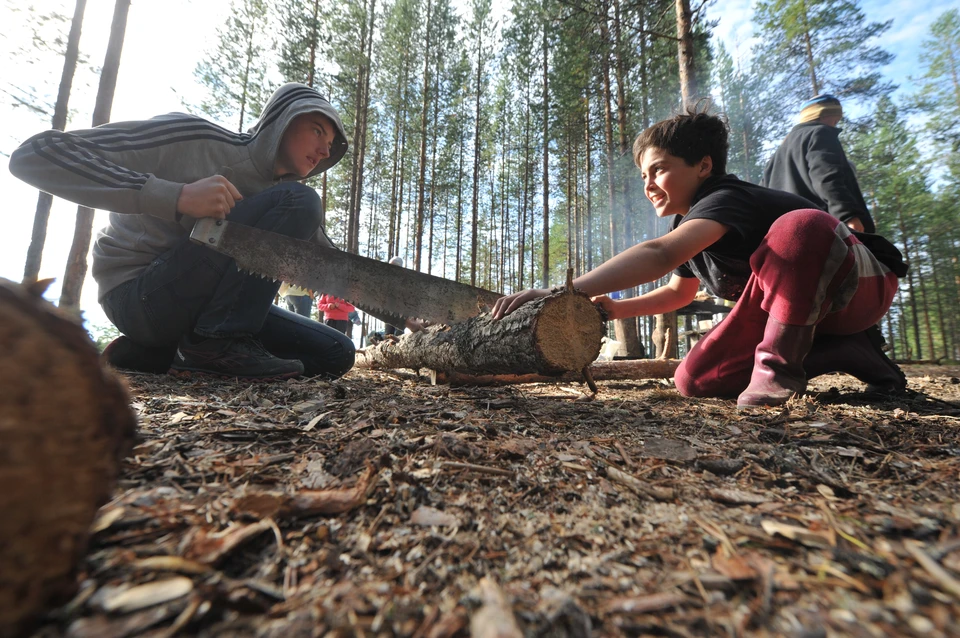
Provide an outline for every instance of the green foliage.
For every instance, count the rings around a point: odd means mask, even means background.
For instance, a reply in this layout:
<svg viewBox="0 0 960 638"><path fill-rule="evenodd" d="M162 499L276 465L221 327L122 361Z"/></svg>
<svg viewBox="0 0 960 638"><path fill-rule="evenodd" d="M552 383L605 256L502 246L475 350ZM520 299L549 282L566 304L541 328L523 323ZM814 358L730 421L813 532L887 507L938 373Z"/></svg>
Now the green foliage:
<svg viewBox="0 0 960 638"><path fill-rule="evenodd" d="M920 60L924 64L923 83L915 98L919 106L930 115L928 129L937 145L937 149L942 155L939 159L946 165L954 182L960 181L960 116L960 31L960 11L953 9L944 13L931 25L930 36L923 43Z"/></svg>
<svg viewBox="0 0 960 638"><path fill-rule="evenodd" d="M327 44L330 40L328 29L330 9L328 4L319 0L285 0L275 7L280 25L279 37L281 54L277 62L279 72L286 82L298 82L312 86L319 85L319 70L325 63L330 53L330 48Z"/></svg>
<svg viewBox="0 0 960 638"><path fill-rule="evenodd" d="M14 109L25 109L42 117L49 124L56 102L61 70L71 24L73 3L64 1L46 2L41 5L4 0L2 11L6 35L21 30L29 33L29 45L21 45L11 52L10 59L0 61L7 68L29 69L29 73L6 74L0 81L0 92L4 104ZM82 72L74 75L74 86L89 86L100 70L89 63L89 57L81 52L77 61L77 69Z"/></svg>
<svg viewBox="0 0 960 638"><path fill-rule="evenodd" d="M754 8L760 43L755 47L754 56L758 63L757 73L766 79L765 103L762 111L768 118L764 125L779 139L795 119L799 104L816 94L827 92L846 98L872 100L890 92L895 87L883 81L878 69L892 59L893 55L872 43L889 29L892 21L881 23L867 21L856 0L758 0Z"/></svg>
<svg viewBox="0 0 960 638"><path fill-rule="evenodd" d="M120 336L119 330L111 324L88 324L87 331L91 339L95 344L101 353L111 341Z"/></svg>
<svg viewBox="0 0 960 638"><path fill-rule="evenodd" d="M727 165L728 172L737 174L741 179L755 183L759 183L763 171L762 148L765 137L761 119L758 114L761 107L759 96L762 82L761 78L741 69L739 63L734 61L721 43L717 48L714 67L715 82L720 96L720 106L730 128L730 147Z"/></svg>
<svg viewBox="0 0 960 638"><path fill-rule="evenodd" d="M259 116L261 108L274 89L267 81L267 68L265 52L268 48L268 3L264 0L232 0L230 14L225 21L217 30L217 45L196 67L195 78L208 89L208 95L196 108L201 112L220 121L234 121L238 131L244 131Z"/></svg>

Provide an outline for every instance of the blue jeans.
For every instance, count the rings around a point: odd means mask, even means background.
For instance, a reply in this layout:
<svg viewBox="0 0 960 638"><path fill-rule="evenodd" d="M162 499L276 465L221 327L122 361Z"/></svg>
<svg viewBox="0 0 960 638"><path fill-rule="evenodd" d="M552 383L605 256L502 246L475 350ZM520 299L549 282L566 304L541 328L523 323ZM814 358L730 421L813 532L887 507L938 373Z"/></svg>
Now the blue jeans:
<svg viewBox="0 0 960 638"><path fill-rule="evenodd" d="M284 299L287 309L297 314L308 318L311 316L313 305L313 300L310 296L304 295L286 295Z"/></svg>
<svg viewBox="0 0 960 638"><path fill-rule="evenodd" d="M324 325L278 307L272 303L280 283L240 271L232 258L185 238L182 242L158 257L137 277L109 291L101 303L106 315L123 334L135 342L148 347L175 347L181 337L191 333L214 338L256 337L275 356L302 360L307 375L342 376L354 363L355 346L344 335ZM285 182L238 202L228 217L229 221L304 239L312 237L319 227L321 202L314 190L296 182Z"/></svg>

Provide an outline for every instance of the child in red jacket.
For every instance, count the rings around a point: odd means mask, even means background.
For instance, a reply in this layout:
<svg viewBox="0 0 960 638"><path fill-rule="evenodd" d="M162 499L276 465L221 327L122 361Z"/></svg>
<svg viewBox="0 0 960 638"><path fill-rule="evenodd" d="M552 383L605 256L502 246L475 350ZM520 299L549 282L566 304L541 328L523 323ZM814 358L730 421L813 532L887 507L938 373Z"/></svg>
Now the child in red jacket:
<svg viewBox="0 0 960 638"><path fill-rule="evenodd" d="M351 324L349 316L355 309L353 305L344 300L331 295L323 294L318 298L318 309L323 315L323 323L339 331L344 334L347 334Z"/></svg>

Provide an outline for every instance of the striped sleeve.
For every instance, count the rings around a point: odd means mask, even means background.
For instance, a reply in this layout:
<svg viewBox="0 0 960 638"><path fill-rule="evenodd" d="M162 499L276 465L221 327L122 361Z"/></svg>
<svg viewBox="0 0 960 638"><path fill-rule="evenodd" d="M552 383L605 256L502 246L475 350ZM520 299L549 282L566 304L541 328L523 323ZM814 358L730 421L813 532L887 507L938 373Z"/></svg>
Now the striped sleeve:
<svg viewBox="0 0 960 638"><path fill-rule="evenodd" d="M198 139L223 141L229 143L244 143L239 137L199 118L183 115L175 117L166 116L146 121L112 123L91 129L68 132L52 130L41 133L27 140L11 155L10 168L12 174L39 189L82 205L120 213L149 215L172 220L176 218L176 205L184 183L164 178L164 174L184 174L182 163L190 161L182 145ZM214 172L198 170L198 179Z"/></svg>

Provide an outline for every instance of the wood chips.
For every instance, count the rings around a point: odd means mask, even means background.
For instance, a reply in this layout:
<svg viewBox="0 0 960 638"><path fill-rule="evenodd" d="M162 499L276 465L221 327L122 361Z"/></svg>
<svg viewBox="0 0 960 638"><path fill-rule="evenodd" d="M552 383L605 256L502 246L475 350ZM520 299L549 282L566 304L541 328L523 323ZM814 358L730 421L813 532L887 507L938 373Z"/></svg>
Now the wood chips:
<svg viewBox="0 0 960 638"><path fill-rule="evenodd" d="M960 369L907 367L911 392L904 397L868 396L850 376L830 375L812 383L813 394L780 408L739 414L732 401L682 399L667 382L601 382L599 395L582 402L583 386L538 384L480 388L437 386L411 375L356 370L337 382L309 380L254 385L139 375L128 377L142 433L113 500L101 510L89 553L81 565L77 598L48 616L38 636L418 636L830 636L959 635L960 601Z"/></svg>

